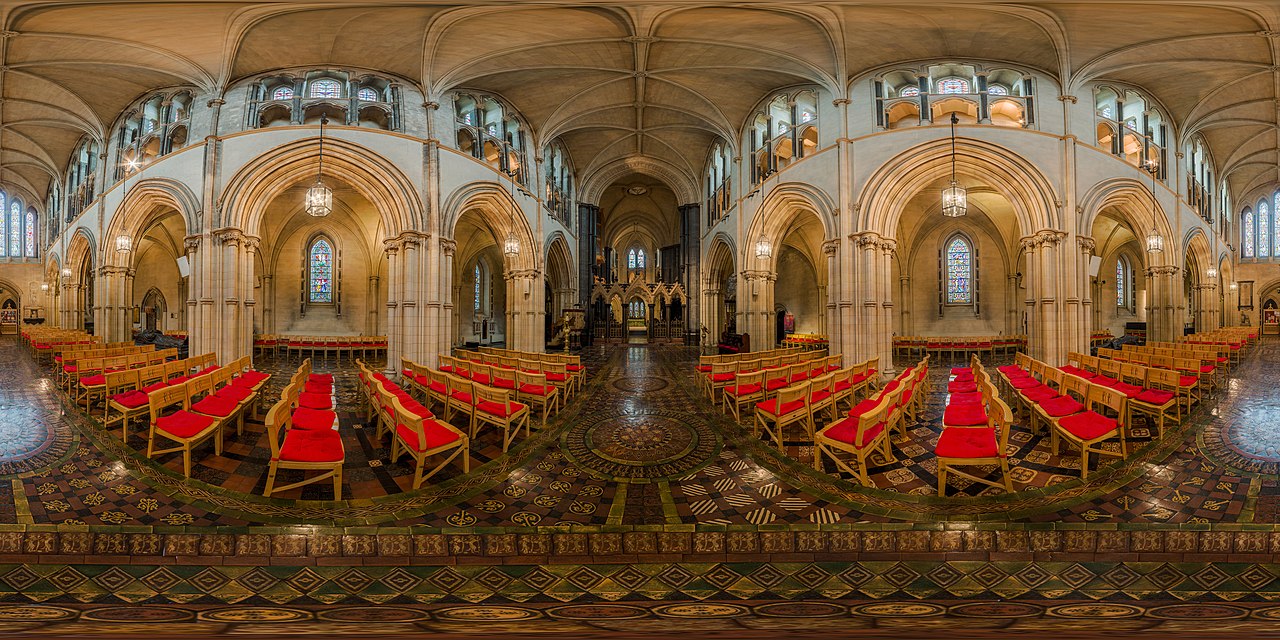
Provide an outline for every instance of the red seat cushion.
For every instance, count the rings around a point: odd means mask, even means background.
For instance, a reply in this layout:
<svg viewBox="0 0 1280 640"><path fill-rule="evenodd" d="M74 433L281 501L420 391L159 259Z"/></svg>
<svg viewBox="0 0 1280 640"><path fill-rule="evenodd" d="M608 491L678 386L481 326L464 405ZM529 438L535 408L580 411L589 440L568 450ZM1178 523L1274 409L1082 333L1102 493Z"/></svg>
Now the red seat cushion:
<svg viewBox="0 0 1280 640"><path fill-rule="evenodd" d="M492 415L505 418L515 415L526 408L527 405L516 402L501 403L483 400L476 404L476 410Z"/></svg>
<svg viewBox="0 0 1280 640"><path fill-rule="evenodd" d="M491 382L491 386L502 389L515 389L516 383L514 379L506 379L494 377Z"/></svg>
<svg viewBox="0 0 1280 640"><path fill-rule="evenodd" d="M306 430L332 429L337 419L336 412L328 410L319 410L304 408L298 408L292 412L292 421L295 428Z"/></svg>
<svg viewBox="0 0 1280 640"><path fill-rule="evenodd" d="M1051 417L1059 417L1068 416L1084 410L1084 405L1067 395L1062 395L1039 402L1039 406Z"/></svg>
<svg viewBox="0 0 1280 640"><path fill-rule="evenodd" d="M971 381L954 381L948 383L948 393L970 393L977 390L977 384Z"/></svg>
<svg viewBox="0 0 1280 640"><path fill-rule="evenodd" d="M428 408L412 398L406 396L400 399L402 406L409 412L422 418L433 418L434 414Z"/></svg>
<svg viewBox="0 0 1280 640"><path fill-rule="evenodd" d="M766 380L765 387L768 391L774 391L788 386L789 382L787 378L783 377L784 378L779 378Z"/></svg>
<svg viewBox="0 0 1280 640"><path fill-rule="evenodd" d="M183 384L189 380L189 377L184 375L180 375L166 381L167 386L175 386Z"/></svg>
<svg viewBox="0 0 1280 640"><path fill-rule="evenodd" d="M957 376L967 375L972 376L972 369L968 367L953 367L950 371L952 376Z"/></svg>
<svg viewBox="0 0 1280 640"><path fill-rule="evenodd" d="M341 436L334 430L308 430L300 429L288 431L281 448L278 460L293 462L339 462L345 460L345 453L341 440Z"/></svg>
<svg viewBox="0 0 1280 640"><path fill-rule="evenodd" d="M111 400L115 403L130 409L138 408L149 404L149 398L147 393L139 390L133 390L111 396Z"/></svg>
<svg viewBox="0 0 1280 640"><path fill-rule="evenodd" d="M334 382L334 378L332 374L310 374L308 377L308 382L316 382L332 384Z"/></svg>
<svg viewBox="0 0 1280 640"><path fill-rule="evenodd" d="M1170 401L1175 397L1174 393L1158 389L1147 389L1132 398L1138 402L1156 405L1163 405Z"/></svg>
<svg viewBox="0 0 1280 640"><path fill-rule="evenodd" d="M751 383L753 384L737 385L727 387L723 390L726 394L737 397L737 396L750 395L757 393L763 388L760 384Z"/></svg>
<svg viewBox="0 0 1280 640"><path fill-rule="evenodd" d="M299 406L312 409L327 410L332 409L332 398L326 394L304 393L299 394Z"/></svg>
<svg viewBox="0 0 1280 640"><path fill-rule="evenodd" d="M1004 365L1006 366L997 367L997 371L1007 374L1012 374L1016 372L1025 372L1020 366L1014 365Z"/></svg>
<svg viewBox="0 0 1280 640"><path fill-rule="evenodd" d="M214 393L215 396L233 401L238 403L243 402L253 396L253 390L247 387L242 387L234 385L228 385Z"/></svg>
<svg viewBox="0 0 1280 640"><path fill-rule="evenodd" d="M1045 385L1019 391L1030 402L1039 402L1059 395L1058 392Z"/></svg>
<svg viewBox="0 0 1280 640"><path fill-rule="evenodd" d="M866 413L876 407L879 403L880 398L878 397L866 399L860 402L849 410L847 414L848 417L857 417Z"/></svg>
<svg viewBox="0 0 1280 640"><path fill-rule="evenodd" d="M544 375L548 381L558 382L562 382L567 380L567 374L555 373L548 373Z"/></svg>
<svg viewBox="0 0 1280 640"><path fill-rule="evenodd" d="M1009 383L1012 388L1016 390L1025 390L1037 387L1042 386L1041 382L1032 377L1023 377L1010 379Z"/></svg>
<svg viewBox="0 0 1280 640"><path fill-rule="evenodd" d="M216 422L215 418L190 412L185 410L178 410L171 415L158 417L155 425L158 430L179 438L190 438L206 430Z"/></svg>
<svg viewBox="0 0 1280 640"><path fill-rule="evenodd" d="M847 378L835 382L834 389L837 393L843 392L852 388L853 383Z"/></svg>
<svg viewBox="0 0 1280 640"><path fill-rule="evenodd" d="M735 379L736 375L735 373L722 373L720 374L714 374L710 376L711 382L726 382L731 381Z"/></svg>
<svg viewBox="0 0 1280 640"><path fill-rule="evenodd" d="M861 444L856 442L859 419L855 417L847 417L825 429L822 433L826 438L851 445L857 448L864 448L875 441L878 436L884 431L885 423L881 422L870 426L864 431Z"/></svg>
<svg viewBox="0 0 1280 640"><path fill-rule="evenodd" d="M80 378L80 384L83 386L100 386L105 385L105 375L101 374L89 376Z"/></svg>
<svg viewBox="0 0 1280 640"><path fill-rule="evenodd" d="M63 369L65 373L73 373L78 371L77 365L64 365Z"/></svg>
<svg viewBox="0 0 1280 640"><path fill-rule="evenodd" d="M417 432L409 426L401 424L397 425L396 430L397 435L412 449L419 451L425 451L449 444L459 440L459 434L433 419L422 421L424 439L420 441Z"/></svg>
<svg viewBox="0 0 1280 640"><path fill-rule="evenodd" d="M1122 382L1118 382L1112 386L1113 389L1124 394L1129 398L1134 398L1140 394L1144 390L1143 387Z"/></svg>
<svg viewBox="0 0 1280 640"><path fill-rule="evenodd" d="M1116 431L1119 426L1116 420L1109 418L1090 410L1059 419L1058 424L1069 433L1082 440L1092 440Z"/></svg>
<svg viewBox="0 0 1280 640"><path fill-rule="evenodd" d="M215 395L209 395L204 398L196 402L191 405L191 410L198 413L224 418L233 415L239 406L237 401L227 398L222 398Z"/></svg>
<svg viewBox="0 0 1280 640"><path fill-rule="evenodd" d="M756 409L772 415L779 416L786 415L804 409L806 402L802 399L795 400L784 404L778 409L777 397L756 404Z"/></svg>
<svg viewBox="0 0 1280 640"><path fill-rule="evenodd" d="M327 383L307 382L305 384L305 392L329 395L333 392L332 384Z"/></svg>
<svg viewBox="0 0 1280 640"><path fill-rule="evenodd" d="M432 381L428 386L429 390L433 393L439 394L443 394L447 392L447 388L445 384L437 381Z"/></svg>
<svg viewBox="0 0 1280 640"><path fill-rule="evenodd" d="M944 429L935 448L935 454L942 458L984 458L1003 457L1003 452L999 451L994 428L957 427Z"/></svg>
<svg viewBox="0 0 1280 640"><path fill-rule="evenodd" d="M1120 382L1118 379L1102 375L1098 375L1091 378L1091 383L1106 387L1113 387Z"/></svg>
<svg viewBox="0 0 1280 640"><path fill-rule="evenodd" d="M585 367L582 365L576 365L570 364L565 366L567 370L574 373L579 372L585 370Z"/></svg>
<svg viewBox="0 0 1280 640"><path fill-rule="evenodd" d="M527 395L548 396L555 392L556 388L554 386L548 385L522 384L519 388L519 392Z"/></svg>
<svg viewBox="0 0 1280 640"><path fill-rule="evenodd" d="M820 403L825 401L831 396L831 392L828 390L819 390L821 391L816 391L810 394L810 403Z"/></svg>
<svg viewBox="0 0 1280 640"><path fill-rule="evenodd" d="M473 404L472 394L458 390L454 390L450 392L450 398L454 400L468 405Z"/></svg>
<svg viewBox="0 0 1280 640"><path fill-rule="evenodd" d="M809 371L802 371L794 374L789 377L789 382L794 383L804 381L809 378Z"/></svg>
<svg viewBox="0 0 1280 640"><path fill-rule="evenodd" d="M984 407L980 404L971 404L967 403L958 405L952 404L947 406L944 412L943 423L945 427L969 427L989 424Z"/></svg>
<svg viewBox="0 0 1280 640"><path fill-rule="evenodd" d="M155 391L165 388L170 385L166 381L161 381L142 387L141 390L143 392L149 394Z"/></svg>
<svg viewBox="0 0 1280 640"><path fill-rule="evenodd" d="M950 394L948 397L948 404L953 405L980 404L984 401L981 392L975 392L956 394Z"/></svg>
<svg viewBox="0 0 1280 640"><path fill-rule="evenodd" d="M1192 375L1183 375L1185 376L1180 376L1179 385L1183 387L1192 387L1198 384L1199 380L1198 376Z"/></svg>
<svg viewBox="0 0 1280 640"><path fill-rule="evenodd" d="M253 370L249 370L242 373L234 379L236 380L243 381L244 384L250 384L255 385L270 378L270 374L265 373Z"/></svg>
<svg viewBox="0 0 1280 640"><path fill-rule="evenodd" d="M695 371L702 373L710 372L712 366L708 365L699 365L695 367Z"/></svg>

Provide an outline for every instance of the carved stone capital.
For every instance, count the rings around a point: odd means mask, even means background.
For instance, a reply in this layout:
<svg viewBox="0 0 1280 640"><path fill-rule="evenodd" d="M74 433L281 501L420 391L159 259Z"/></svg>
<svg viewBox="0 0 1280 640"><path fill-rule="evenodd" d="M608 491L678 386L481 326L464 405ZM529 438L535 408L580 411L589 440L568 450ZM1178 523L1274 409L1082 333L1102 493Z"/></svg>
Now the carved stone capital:
<svg viewBox="0 0 1280 640"><path fill-rule="evenodd" d="M744 270L741 273L744 280L751 281L766 281L771 282L776 281L776 273L764 270Z"/></svg>
<svg viewBox="0 0 1280 640"><path fill-rule="evenodd" d="M428 101L423 103L423 107L429 110L438 110L440 106L439 102L433 101Z"/></svg>
<svg viewBox="0 0 1280 640"><path fill-rule="evenodd" d="M513 280L526 279L531 280L536 278L541 273L535 269L512 269L514 270L509 270L504 274L504 278L508 280Z"/></svg>
<svg viewBox="0 0 1280 640"><path fill-rule="evenodd" d="M457 248L457 244L454 240L443 238L439 238L439 244L442 252L445 256L450 257L454 256Z"/></svg>
<svg viewBox="0 0 1280 640"><path fill-rule="evenodd" d="M837 98L832 100L833 106L838 107L844 105L850 104L851 100L847 98Z"/></svg>
<svg viewBox="0 0 1280 640"><path fill-rule="evenodd" d="M412 248L417 249L423 246L431 238L430 234L416 231L405 231L398 235L396 239L400 241L400 245L406 249Z"/></svg>
<svg viewBox="0 0 1280 640"><path fill-rule="evenodd" d="M1078 236L1076 237L1078 247L1087 255L1092 255L1096 248L1095 240L1091 237L1085 236Z"/></svg>
<svg viewBox="0 0 1280 640"><path fill-rule="evenodd" d="M881 237L877 232L865 231L863 232L850 234L849 239L855 242L858 248L871 248L876 246L881 239Z"/></svg>
<svg viewBox="0 0 1280 640"><path fill-rule="evenodd" d="M259 250L261 243L260 237L246 234L242 239L242 245L247 251L256 252Z"/></svg>
<svg viewBox="0 0 1280 640"><path fill-rule="evenodd" d="M214 239L225 245L235 245L241 243L245 236L239 228L231 227L225 227L214 230L213 235Z"/></svg>
<svg viewBox="0 0 1280 640"><path fill-rule="evenodd" d="M1045 229L1036 232L1035 234L1020 239L1020 243L1024 251L1037 249L1043 246L1055 247L1061 243L1064 238L1068 235L1064 232L1050 229Z"/></svg>
<svg viewBox="0 0 1280 640"><path fill-rule="evenodd" d="M219 98L215 98L208 101L206 106L213 108L219 107L225 104L225 101Z"/></svg>
<svg viewBox="0 0 1280 640"><path fill-rule="evenodd" d="M202 241L202 235L189 235L184 237L184 247L186 252L193 252L199 249Z"/></svg>
<svg viewBox="0 0 1280 640"><path fill-rule="evenodd" d="M896 240L887 238L882 238L876 243L876 247L883 253L887 255L892 255L896 250Z"/></svg>
<svg viewBox="0 0 1280 640"><path fill-rule="evenodd" d="M1167 276L1175 276L1179 274L1181 270L1178 266L1170 265L1160 265L1149 267L1144 271L1148 277Z"/></svg>
<svg viewBox="0 0 1280 640"><path fill-rule="evenodd" d="M825 241L822 245L822 252L826 255L830 256L836 254L839 248L840 242L839 238L836 238Z"/></svg>
<svg viewBox="0 0 1280 640"><path fill-rule="evenodd" d="M1065 102L1063 103L1069 102L1072 104L1078 104L1078 97L1073 95L1060 95L1056 97L1060 101Z"/></svg>

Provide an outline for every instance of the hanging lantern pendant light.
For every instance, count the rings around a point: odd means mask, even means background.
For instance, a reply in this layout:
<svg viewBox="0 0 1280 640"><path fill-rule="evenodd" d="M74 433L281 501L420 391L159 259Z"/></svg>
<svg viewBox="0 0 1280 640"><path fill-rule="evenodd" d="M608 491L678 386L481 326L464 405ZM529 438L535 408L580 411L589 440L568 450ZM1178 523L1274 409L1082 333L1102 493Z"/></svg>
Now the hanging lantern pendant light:
<svg viewBox="0 0 1280 640"><path fill-rule="evenodd" d="M308 215L315 217L326 217L332 212L333 200L333 192L325 183L322 178L323 172L323 154L324 128L328 122L327 115L322 115L320 125L319 160L317 177L316 181L307 191L305 197L305 208Z"/></svg>
<svg viewBox="0 0 1280 640"><path fill-rule="evenodd" d="M947 217L961 217L967 215L967 189L958 183L956 176L956 148L955 127L958 122L957 114L952 113L950 122L951 126L951 144L952 148L951 159L951 178L949 186L942 193L942 214Z"/></svg>
<svg viewBox="0 0 1280 640"><path fill-rule="evenodd" d="M1161 253L1164 249L1164 238L1158 233L1157 224L1156 181L1158 170L1158 164L1153 160L1148 160L1145 168L1152 174L1152 188L1151 192L1152 202L1152 216L1153 226L1146 239L1146 247L1148 252L1153 253Z"/></svg>

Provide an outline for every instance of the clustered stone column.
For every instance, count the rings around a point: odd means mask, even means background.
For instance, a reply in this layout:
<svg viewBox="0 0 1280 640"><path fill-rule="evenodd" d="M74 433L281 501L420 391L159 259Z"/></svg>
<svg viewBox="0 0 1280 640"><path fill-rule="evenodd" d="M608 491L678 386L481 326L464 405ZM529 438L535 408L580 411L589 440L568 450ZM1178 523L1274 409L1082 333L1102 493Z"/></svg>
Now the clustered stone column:
<svg viewBox="0 0 1280 640"><path fill-rule="evenodd" d="M1049 362L1059 362L1071 349L1070 330L1064 326L1065 306L1060 296L1064 287L1062 281L1060 246L1067 234L1061 231L1046 229L1021 239L1021 247L1025 254L1027 293L1024 303L1027 308L1030 349L1034 357Z"/></svg>
<svg viewBox="0 0 1280 640"><path fill-rule="evenodd" d="M1092 277L1089 272L1091 260L1097 245L1093 238L1085 236L1077 236L1076 240L1079 254L1075 270L1075 281L1080 288L1077 311L1068 323L1069 339L1069 345L1089 345L1091 331L1094 326L1094 307ZM1073 347L1069 350L1079 350Z"/></svg>
<svg viewBox="0 0 1280 640"><path fill-rule="evenodd" d="M1220 303L1217 293L1217 283L1209 282L1195 285L1194 290L1197 297L1195 327L1198 332L1211 331L1218 329L1218 307Z"/></svg>
<svg viewBox="0 0 1280 640"><path fill-rule="evenodd" d="M1147 340L1164 342L1174 340L1179 333L1178 306L1176 302L1177 278L1181 271L1179 267L1172 265L1157 265L1146 268L1147 286Z"/></svg>
<svg viewBox="0 0 1280 640"><path fill-rule="evenodd" d="M841 306L847 305L847 311L841 314L840 332L839 347L847 360L856 361L872 357L879 357L881 371L894 372L892 353L892 337L894 332L893 295L896 286L893 265L897 244L895 240L871 231L850 234L849 239L852 245L850 266L842 271L847 275L839 287L845 297L841 301Z"/></svg>
<svg viewBox="0 0 1280 640"><path fill-rule="evenodd" d="M506 285L506 337L508 348L526 351L542 351L545 345L543 339L545 315L545 293L543 283L543 274L535 269L509 269L504 274Z"/></svg>
<svg viewBox="0 0 1280 640"><path fill-rule="evenodd" d="M835 267L840 243L838 238L825 241L822 245L822 250L826 258L826 262L828 278L827 286L823 288L818 299L823 306L823 321L821 327L821 333L827 334L831 345L838 344L839 337L838 306L839 284L838 272Z"/></svg>
<svg viewBox="0 0 1280 640"><path fill-rule="evenodd" d="M776 280L776 273L765 270L743 270L742 281L738 290L738 304L743 307L745 332L740 324L739 332L750 334L751 350L758 351L772 348L776 343L776 322L774 314L774 284Z"/></svg>
<svg viewBox="0 0 1280 640"><path fill-rule="evenodd" d="M95 331L104 337L107 342L120 342L132 339L132 319L131 315L133 294L134 269L128 267L113 265L105 265L99 271L100 285L97 290L103 299L102 304L98 305L101 310L99 319L95 324Z"/></svg>
<svg viewBox="0 0 1280 640"><path fill-rule="evenodd" d="M213 351L217 342L217 338L212 329L219 326L219 318L215 315L214 256L211 249L212 241L207 235L191 235L184 238L184 245L191 269L190 284L186 303L188 308L189 354L199 354Z"/></svg>

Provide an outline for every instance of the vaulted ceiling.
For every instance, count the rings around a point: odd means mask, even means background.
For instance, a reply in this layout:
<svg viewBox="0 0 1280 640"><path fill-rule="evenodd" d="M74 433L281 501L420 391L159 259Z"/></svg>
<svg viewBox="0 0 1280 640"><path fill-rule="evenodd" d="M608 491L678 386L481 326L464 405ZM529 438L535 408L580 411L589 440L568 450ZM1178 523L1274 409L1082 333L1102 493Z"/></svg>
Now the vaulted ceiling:
<svg viewBox="0 0 1280 640"><path fill-rule="evenodd" d="M0 180L43 195L52 174L62 174L75 143L84 134L105 138L122 109L151 89L188 83L215 94L245 76L284 67L340 64L403 76L432 96L460 86L497 92L523 113L542 142L558 135L565 141L580 172L587 173L638 157L654 159L691 178L700 175L710 144L718 137L734 139L755 104L776 88L816 82L835 95L845 94L848 80L885 64L941 58L1007 61L1044 70L1087 105L1082 83L1106 78L1142 86L1166 107L1181 135L1203 131L1220 169L1236 193L1280 178L1280 4L1272 1L1199 2L1094 1L1008 4L970 2L930 5L919 2L739 3L731 7L689 2L495 4L465 7L441 3L385 1L377 5L202 2L9 2L0 4L4 26L0 75Z"/></svg>

